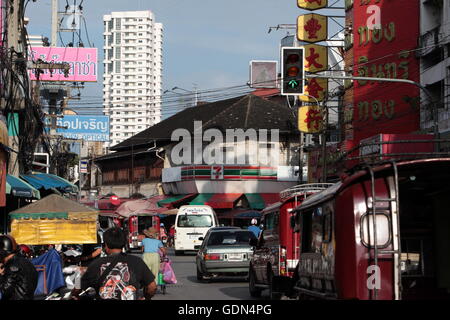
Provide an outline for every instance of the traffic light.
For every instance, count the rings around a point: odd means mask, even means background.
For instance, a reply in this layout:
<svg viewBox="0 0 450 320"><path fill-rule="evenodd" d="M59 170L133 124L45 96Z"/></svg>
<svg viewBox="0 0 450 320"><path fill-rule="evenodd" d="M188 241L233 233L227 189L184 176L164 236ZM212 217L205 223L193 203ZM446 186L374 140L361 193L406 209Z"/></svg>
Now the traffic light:
<svg viewBox="0 0 450 320"><path fill-rule="evenodd" d="M289 95L299 95L303 93L304 70L303 66L304 58L304 53L303 48L293 47L282 47L282 60L281 67L282 65L281 76L282 76L281 83L281 94L286 96Z"/></svg>

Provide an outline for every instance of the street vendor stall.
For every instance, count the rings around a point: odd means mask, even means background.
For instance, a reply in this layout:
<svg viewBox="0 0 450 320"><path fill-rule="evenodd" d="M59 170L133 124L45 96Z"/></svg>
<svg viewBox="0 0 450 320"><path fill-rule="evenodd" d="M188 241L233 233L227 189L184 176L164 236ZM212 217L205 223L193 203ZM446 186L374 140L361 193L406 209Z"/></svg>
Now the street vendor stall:
<svg viewBox="0 0 450 320"><path fill-rule="evenodd" d="M52 194L38 201L14 211L10 213L11 225L11 233L18 243L22 244L31 245L62 244L84 244L97 243L97 231L98 211L56 194Z"/></svg>

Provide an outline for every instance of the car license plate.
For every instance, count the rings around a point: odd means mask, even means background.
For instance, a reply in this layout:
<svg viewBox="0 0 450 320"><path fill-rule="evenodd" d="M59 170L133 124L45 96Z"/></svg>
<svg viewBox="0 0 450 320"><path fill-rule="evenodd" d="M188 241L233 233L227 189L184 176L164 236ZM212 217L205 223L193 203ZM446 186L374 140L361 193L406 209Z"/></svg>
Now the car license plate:
<svg viewBox="0 0 450 320"><path fill-rule="evenodd" d="M242 254L229 254L227 255L228 261L243 261L243 257Z"/></svg>
<svg viewBox="0 0 450 320"><path fill-rule="evenodd" d="M189 239L194 240L199 240L197 239L201 236L199 235L191 235L190 234Z"/></svg>

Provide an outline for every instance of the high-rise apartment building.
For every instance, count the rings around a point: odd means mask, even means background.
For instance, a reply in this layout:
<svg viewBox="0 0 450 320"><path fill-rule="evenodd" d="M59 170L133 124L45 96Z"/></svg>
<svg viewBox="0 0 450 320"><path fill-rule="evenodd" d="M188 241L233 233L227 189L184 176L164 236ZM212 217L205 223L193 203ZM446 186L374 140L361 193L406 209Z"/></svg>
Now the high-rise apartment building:
<svg viewBox="0 0 450 320"><path fill-rule="evenodd" d="M113 12L109 15L104 15L104 55L103 102L104 114L110 116L110 140L106 147L115 145L123 141L157 123L161 120L162 66L162 56L163 24L155 22L154 16L151 11L130 11L126 12Z"/></svg>

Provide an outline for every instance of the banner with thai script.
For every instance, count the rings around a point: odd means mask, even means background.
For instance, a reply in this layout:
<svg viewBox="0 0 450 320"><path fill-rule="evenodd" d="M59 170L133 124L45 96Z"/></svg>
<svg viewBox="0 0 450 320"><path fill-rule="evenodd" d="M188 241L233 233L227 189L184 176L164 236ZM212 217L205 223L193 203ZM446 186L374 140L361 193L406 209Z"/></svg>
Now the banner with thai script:
<svg viewBox="0 0 450 320"><path fill-rule="evenodd" d="M61 128L57 129L57 133L62 134L64 138L73 139L82 139L86 141L109 141L110 129L110 121L109 116L94 115L94 116L66 115L64 117L57 120L57 125L60 126L67 127L67 129L63 129Z"/></svg>
<svg viewBox="0 0 450 320"><path fill-rule="evenodd" d="M81 48L69 47L65 48L59 47L32 47L30 50L30 58L36 63L39 59L45 62L61 63L63 62L67 63L71 66L68 76L66 77L63 69L57 69L53 70L43 69L39 76L39 81L57 81L80 82L97 82L98 65L97 48ZM31 68L30 73L30 80L37 80L37 70Z"/></svg>
<svg viewBox="0 0 450 320"><path fill-rule="evenodd" d="M419 82L419 62L415 55L419 33L419 1L400 0L396 1L383 0L354 1L353 24L354 76L406 79ZM415 85L372 81L354 81L354 88L353 118L354 138L356 142L379 133L411 133L420 129L420 91Z"/></svg>

